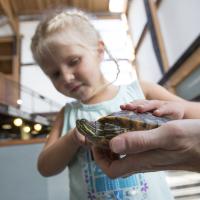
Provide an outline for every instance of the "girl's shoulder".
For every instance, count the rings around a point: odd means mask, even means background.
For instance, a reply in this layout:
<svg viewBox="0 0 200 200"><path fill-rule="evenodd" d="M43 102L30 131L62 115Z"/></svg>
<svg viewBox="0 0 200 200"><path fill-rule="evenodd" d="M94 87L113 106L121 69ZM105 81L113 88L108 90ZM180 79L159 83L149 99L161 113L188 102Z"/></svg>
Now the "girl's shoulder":
<svg viewBox="0 0 200 200"><path fill-rule="evenodd" d="M141 86L139 81L137 80L134 81L130 83L131 84L125 85L123 86L123 90L127 93L125 94L130 94L134 96L134 100L136 98L142 98L142 99L144 98L144 94Z"/></svg>
<svg viewBox="0 0 200 200"><path fill-rule="evenodd" d="M75 100L76 101L68 102L66 103L64 107L64 118L67 118L69 114L70 116L71 114L76 112L80 107L80 102L79 102Z"/></svg>
<svg viewBox="0 0 200 200"><path fill-rule="evenodd" d="M131 84L126 85L127 89L133 89L131 90L141 88L140 82L137 80L135 80L130 83Z"/></svg>
<svg viewBox="0 0 200 200"><path fill-rule="evenodd" d="M78 107L78 101L73 101L71 102L67 102L64 107L64 113L63 122L62 135L66 134L66 132L75 126L75 122L74 120L76 116L76 111Z"/></svg>
<svg viewBox="0 0 200 200"><path fill-rule="evenodd" d="M71 109L75 109L79 107L80 106L80 102L76 100L69 102L66 103L64 107L65 111L67 111Z"/></svg>

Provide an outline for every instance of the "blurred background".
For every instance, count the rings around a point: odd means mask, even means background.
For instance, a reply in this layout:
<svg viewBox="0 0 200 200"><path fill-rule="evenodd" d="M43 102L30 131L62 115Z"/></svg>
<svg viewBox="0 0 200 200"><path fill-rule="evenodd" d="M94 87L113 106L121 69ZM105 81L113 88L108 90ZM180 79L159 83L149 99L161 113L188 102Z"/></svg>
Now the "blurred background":
<svg viewBox="0 0 200 200"><path fill-rule="evenodd" d="M68 102L73 100L58 93L33 59L31 54L30 43L37 25L48 10L60 8L65 9L77 8L89 13L93 24L99 31L107 47L113 56L118 60L120 67L120 75L115 84L127 84L136 79L151 81L162 85L172 92L186 99L194 101L200 101L200 11L200 0L194 0L97 0L0 0L0 163L0 200L52 200L57 199L61 200L68 199L68 185L67 170L55 177L45 178L39 175L36 166L37 157L48 135L57 112ZM200 174L183 171L169 171L167 175L167 181L170 186L175 199L186 200L200 200ZM106 54L102 66L102 70L106 78L111 81L115 79L117 71L115 64Z"/></svg>

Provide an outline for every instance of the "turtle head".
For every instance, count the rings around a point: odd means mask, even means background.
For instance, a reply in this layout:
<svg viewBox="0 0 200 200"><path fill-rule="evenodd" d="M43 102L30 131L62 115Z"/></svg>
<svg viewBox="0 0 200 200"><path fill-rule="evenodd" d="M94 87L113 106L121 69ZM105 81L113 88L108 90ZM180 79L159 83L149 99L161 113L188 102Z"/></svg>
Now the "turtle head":
<svg viewBox="0 0 200 200"><path fill-rule="evenodd" d="M125 131L119 127L112 124L104 123L102 123L98 121L89 121L85 119L80 119L76 120L76 127L80 134L81 133L83 135L90 141L94 144L95 144L101 147L108 148L109 146L108 141L113 137Z"/></svg>
<svg viewBox="0 0 200 200"><path fill-rule="evenodd" d="M95 129L96 131L95 125L94 123L89 121L85 119L78 119L80 120L76 120L76 127L79 132L85 136L90 137L94 137L96 133Z"/></svg>

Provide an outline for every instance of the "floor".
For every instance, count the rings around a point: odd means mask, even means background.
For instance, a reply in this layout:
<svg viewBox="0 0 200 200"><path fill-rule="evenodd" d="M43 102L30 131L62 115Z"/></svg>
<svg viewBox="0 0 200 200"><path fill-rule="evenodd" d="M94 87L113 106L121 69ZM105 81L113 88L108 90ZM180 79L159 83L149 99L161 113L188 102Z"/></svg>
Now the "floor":
<svg viewBox="0 0 200 200"><path fill-rule="evenodd" d="M200 200L200 173L189 172L185 171L170 171L168 172L167 173L167 182L168 182L170 186L175 199L180 200Z"/></svg>

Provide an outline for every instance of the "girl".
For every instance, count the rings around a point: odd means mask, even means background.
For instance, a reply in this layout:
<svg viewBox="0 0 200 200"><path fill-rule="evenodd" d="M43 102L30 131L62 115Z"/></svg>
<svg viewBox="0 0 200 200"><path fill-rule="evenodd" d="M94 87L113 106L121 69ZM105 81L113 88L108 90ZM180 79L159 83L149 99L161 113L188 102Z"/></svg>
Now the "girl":
<svg viewBox="0 0 200 200"><path fill-rule="evenodd" d="M47 142L44 147L38 159L38 169L43 176L51 176L59 173L69 166L70 190L70 199L74 200L97 199L120 199L153 200L157 199L162 200L168 200L173 199L170 193L169 189L161 172L154 173L136 174L126 178L110 179L104 174L94 161L90 149L84 147L86 143L84 136L80 135L75 128L75 123L76 119L85 118L91 121L97 120L101 116L103 116L119 110L121 105L137 99L154 99L184 101L168 92L160 86L144 82L140 84L136 81L129 85L125 86L116 86L108 82L101 73L100 64L103 59L105 47L100 35L86 17L81 13L65 11L48 17L38 25L35 35L33 36L31 48L35 59L45 73L50 79L57 90L68 97L76 98L78 100L67 104L59 112Z"/></svg>

